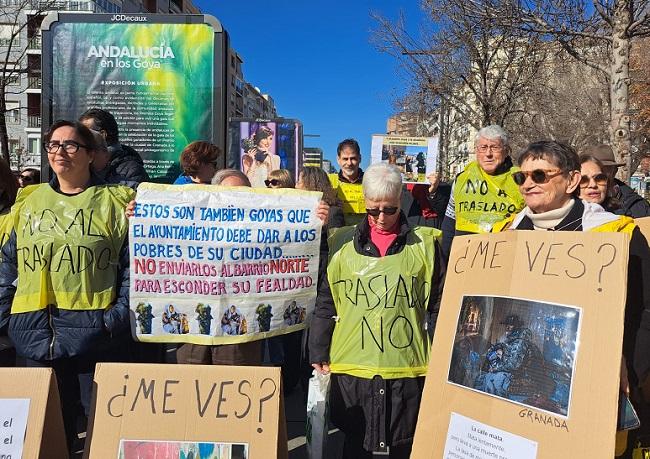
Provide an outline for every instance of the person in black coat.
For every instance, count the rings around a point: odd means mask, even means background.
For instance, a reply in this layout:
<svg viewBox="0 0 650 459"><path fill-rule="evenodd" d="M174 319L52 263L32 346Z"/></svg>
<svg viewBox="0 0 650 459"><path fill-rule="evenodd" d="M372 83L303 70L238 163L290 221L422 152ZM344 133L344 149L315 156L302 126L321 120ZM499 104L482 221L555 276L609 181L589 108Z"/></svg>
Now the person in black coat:
<svg viewBox="0 0 650 459"><path fill-rule="evenodd" d="M119 133L116 120L110 112L97 108L92 108L83 113L78 120L89 129L100 133L105 139L110 156L104 175L108 177L120 177L126 182L125 185L130 186L144 182L149 181L149 177L144 168L143 160L137 152L132 148L119 142Z"/></svg>

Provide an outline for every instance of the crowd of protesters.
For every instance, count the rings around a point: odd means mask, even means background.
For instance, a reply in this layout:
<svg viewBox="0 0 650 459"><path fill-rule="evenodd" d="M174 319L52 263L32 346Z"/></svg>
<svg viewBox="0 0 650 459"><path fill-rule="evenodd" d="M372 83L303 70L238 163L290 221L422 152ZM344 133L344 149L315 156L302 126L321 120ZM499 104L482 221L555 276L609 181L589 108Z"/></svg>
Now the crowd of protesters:
<svg viewBox="0 0 650 459"><path fill-rule="evenodd" d="M323 223L316 306L307 329L267 340L227 345L169 345L159 353L133 352L137 347L130 335L128 225L138 184L150 180L138 152L120 142L116 119L103 109L89 109L76 121L57 121L42 138L51 173L50 181L41 185L38 169L25 169L16 177L4 161L0 166L0 366L52 366L57 376L68 445L73 452L90 410L94 364L104 361L163 361L187 364L260 365L266 362L282 366L285 390L290 390L313 370L331 376L331 420L345 435L343 458L364 458L379 454L397 459L410 456L451 244L456 236L514 230L624 232L631 237L620 378L622 391L631 395L641 413L648 411L638 389L646 384L650 366L650 250L634 219L650 215L650 204L615 177L619 164L606 144L585 150L580 157L571 147L555 141L532 142L513 160L506 132L500 126L486 126L475 137L475 159L448 185L436 174L428 175L428 184L404 184L397 166L379 162L362 171L360 146L353 138L342 141L336 151L340 172L329 175L316 167L302 167L295 175L281 168L268 152L274 133L263 129L246 152L242 171L218 168L225 161L221 149L206 141L191 141L179 156L181 172L174 185L264 186L274 189L292 188L323 192L317 214ZM90 269L71 277L48 267L46 259L25 263L26 248L53 243L55 258L71 246L83 245L96 253L104 251L108 260L102 269ZM397 279L406 277L429 287L408 301L384 308L360 307L347 295L342 278L366 283L378 276L386 277L379 297L397 297ZM413 327L396 333L395 340L405 345L359 348L361 322L381 320L389 322L402 318ZM101 227L100 237L82 224L62 227L61 219L75 220L80 209L92 213L94 225ZM361 191L362 203L349 200L351 186ZM487 185L479 193L470 185L478 181Z"/></svg>

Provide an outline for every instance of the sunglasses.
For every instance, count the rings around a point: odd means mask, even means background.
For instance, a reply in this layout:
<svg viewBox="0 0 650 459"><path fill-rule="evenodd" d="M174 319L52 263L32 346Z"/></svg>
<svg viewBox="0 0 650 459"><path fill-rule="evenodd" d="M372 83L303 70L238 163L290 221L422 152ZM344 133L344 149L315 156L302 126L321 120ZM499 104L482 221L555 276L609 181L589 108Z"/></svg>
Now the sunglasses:
<svg viewBox="0 0 650 459"><path fill-rule="evenodd" d="M34 181L34 178L31 176L27 176L21 175L20 174L19 179L26 182L30 182Z"/></svg>
<svg viewBox="0 0 650 459"><path fill-rule="evenodd" d="M580 182L580 187L587 187L590 183L591 179L593 179L597 186L607 185L608 181L608 177L605 173L600 173L593 176L582 175Z"/></svg>
<svg viewBox="0 0 650 459"><path fill-rule="evenodd" d="M266 187L272 186L276 186L280 184L280 181L276 179L273 179L269 180L264 180Z"/></svg>
<svg viewBox="0 0 650 459"><path fill-rule="evenodd" d="M393 215L398 211L398 207L384 207L383 209L377 208L367 208L366 210L367 214L373 217L377 217L382 213L383 213L388 216Z"/></svg>
<svg viewBox="0 0 650 459"><path fill-rule="evenodd" d="M562 171L557 169L553 170L536 169L532 171L519 171L512 174L512 177L515 183L520 186L523 184L529 176L534 183L539 184L547 183L550 179L563 173Z"/></svg>

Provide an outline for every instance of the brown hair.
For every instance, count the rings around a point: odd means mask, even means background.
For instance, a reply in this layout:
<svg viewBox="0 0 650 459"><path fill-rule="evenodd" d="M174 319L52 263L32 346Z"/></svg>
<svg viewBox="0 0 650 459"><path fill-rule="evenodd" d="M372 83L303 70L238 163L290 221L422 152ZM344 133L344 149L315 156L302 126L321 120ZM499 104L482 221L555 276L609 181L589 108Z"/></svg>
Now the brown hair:
<svg viewBox="0 0 650 459"><path fill-rule="evenodd" d="M2 184L0 188L0 212L7 208L11 207L14 204L18 188L18 183L8 164L4 159L0 158L0 183Z"/></svg>
<svg viewBox="0 0 650 459"><path fill-rule="evenodd" d="M621 203L613 194L613 181L611 177L607 174L605 174L608 178L606 192L606 196L604 200L600 205L607 210L613 210L617 209L621 207ZM604 170L605 167L601 160L593 155L589 154L581 154L579 160L581 165L587 162L592 162L598 166L604 174Z"/></svg>
<svg viewBox="0 0 650 459"><path fill-rule="evenodd" d="M336 196L336 192L333 188L326 173L320 167L307 166L300 168L299 176L303 184L304 189L310 191L319 191L323 193L322 200L326 202L328 205L333 206L338 205L338 200Z"/></svg>
<svg viewBox="0 0 650 459"><path fill-rule="evenodd" d="M276 169L278 170L273 170L268 173L268 180L274 179L280 181L280 188L294 188L295 184L294 180L289 171L285 169Z"/></svg>
<svg viewBox="0 0 650 459"><path fill-rule="evenodd" d="M187 145L182 152L180 156L180 164L184 173L189 176L196 176L201 166L207 164L216 162L221 154L221 149L212 143L203 141L194 141Z"/></svg>

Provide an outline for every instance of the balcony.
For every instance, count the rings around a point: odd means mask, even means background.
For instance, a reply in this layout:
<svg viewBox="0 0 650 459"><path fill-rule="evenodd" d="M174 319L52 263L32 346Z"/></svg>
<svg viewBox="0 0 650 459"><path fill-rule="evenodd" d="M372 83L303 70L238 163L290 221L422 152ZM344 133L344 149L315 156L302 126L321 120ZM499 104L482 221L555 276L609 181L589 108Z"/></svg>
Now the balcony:
<svg viewBox="0 0 650 459"><path fill-rule="evenodd" d="M27 118L28 123L27 126L29 128L40 128L41 126L41 119L40 115L28 115Z"/></svg>
<svg viewBox="0 0 650 459"><path fill-rule="evenodd" d="M30 9L37 11L54 11L58 10L67 11L77 11L102 12L106 12L101 8L92 0L31 0L27 1L23 0L0 0L0 6L15 6L19 3L22 8L26 8L28 4Z"/></svg>
<svg viewBox="0 0 650 459"><path fill-rule="evenodd" d="M41 77L39 76L29 76L28 79L28 84L27 89L41 89Z"/></svg>
<svg viewBox="0 0 650 459"><path fill-rule="evenodd" d="M27 49L30 50L40 50L42 41L41 38L43 38L39 35L36 35L29 39Z"/></svg>

